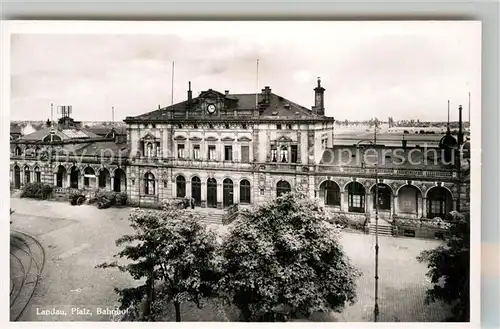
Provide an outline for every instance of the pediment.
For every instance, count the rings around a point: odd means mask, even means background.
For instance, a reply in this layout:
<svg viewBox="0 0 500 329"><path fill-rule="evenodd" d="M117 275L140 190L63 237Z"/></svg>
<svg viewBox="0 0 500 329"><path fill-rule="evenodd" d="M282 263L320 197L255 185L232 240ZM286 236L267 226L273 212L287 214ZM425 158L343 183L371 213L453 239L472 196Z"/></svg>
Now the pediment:
<svg viewBox="0 0 500 329"><path fill-rule="evenodd" d="M156 139L155 136L148 132L142 139L145 140L152 140Z"/></svg>
<svg viewBox="0 0 500 329"><path fill-rule="evenodd" d="M230 142L235 140L234 138L227 136L223 138L222 137L221 141L226 142Z"/></svg>
<svg viewBox="0 0 500 329"><path fill-rule="evenodd" d="M191 137L188 139L191 141L201 141L202 139L202 138L195 136Z"/></svg>
<svg viewBox="0 0 500 329"><path fill-rule="evenodd" d="M218 139L218 138L211 136L207 137L204 139L207 141L217 141Z"/></svg>
<svg viewBox="0 0 500 329"><path fill-rule="evenodd" d="M238 140L236 141L241 142L250 142L251 140L251 139L245 136L238 138Z"/></svg>
<svg viewBox="0 0 500 329"><path fill-rule="evenodd" d="M292 142L292 139L286 136L282 136L276 141L281 142Z"/></svg>
<svg viewBox="0 0 500 329"><path fill-rule="evenodd" d="M185 141L187 138L185 136L179 135L180 136L176 136L174 139L174 140L179 141Z"/></svg>
<svg viewBox="0 0 500 329"><path fill-rule="evenodd" d="M223 97L226 95L222 93L211 89L208 90L200 93L200 94L198 98L207 98L214 97L216 98Z"/></svg>

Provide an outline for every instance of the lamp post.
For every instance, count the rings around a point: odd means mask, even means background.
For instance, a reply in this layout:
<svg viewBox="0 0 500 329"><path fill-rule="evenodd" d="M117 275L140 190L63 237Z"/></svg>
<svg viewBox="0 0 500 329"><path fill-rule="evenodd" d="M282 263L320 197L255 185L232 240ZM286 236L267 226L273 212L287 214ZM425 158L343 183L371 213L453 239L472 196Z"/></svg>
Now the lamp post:
<svg viewBox="0 0 500 329"><path fill-rule="evenodd" d="M378 273L378 258L379 254L378 231L378 151L377 153L377 159L375 163L375 224L375 283L375 293L374 316L374 322L378 321L379 310L378 301L378 282L379 278ZM378 126L376 120L374 130L374 141L368 140L363 140L359 141L356 145L358 147L360 143L367 141L376 148L377 142L377 130Z"/></svg>

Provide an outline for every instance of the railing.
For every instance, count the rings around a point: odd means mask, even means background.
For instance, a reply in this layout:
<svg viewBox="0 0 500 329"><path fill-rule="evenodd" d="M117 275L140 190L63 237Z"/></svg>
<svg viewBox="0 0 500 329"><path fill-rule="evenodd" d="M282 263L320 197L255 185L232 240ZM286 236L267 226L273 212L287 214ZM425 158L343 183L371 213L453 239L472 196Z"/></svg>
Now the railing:
<svg viewBox="0 0 500 329"><path fill-rule="evenodd" d="M43 162L59 162L82 163L95 163L118 164L124 164L128 163L128 157L124 156L112 156L90 155L76 155L60 154L52 153L54 154L45 156L39 155L12 155L11 153L10 160L35 160Z"/></svg>
<svg viewBox="0 0 500 329"><path fill-rule="evenodd" d="M418 177L441 178L454 178L458 177L457 171L453 170L431 170L417 169L395 168L366 168L358 167L336 166L322 166L320 165L315 167L317 172L324 173L336 173L355 174L374 175L376 172L380 175L389 175L411 177Z"/></svg>
<svg viewBox="0 0 500 329"><path fill-rule="evenodd" d="M249 170L253 169L254 164L250 163L246 163L230 161L221 161L199 160L192 160L174 159L167 162L167 163L173 166L178 167L204 168L209 169L232 169L245 170Z"/></svg>

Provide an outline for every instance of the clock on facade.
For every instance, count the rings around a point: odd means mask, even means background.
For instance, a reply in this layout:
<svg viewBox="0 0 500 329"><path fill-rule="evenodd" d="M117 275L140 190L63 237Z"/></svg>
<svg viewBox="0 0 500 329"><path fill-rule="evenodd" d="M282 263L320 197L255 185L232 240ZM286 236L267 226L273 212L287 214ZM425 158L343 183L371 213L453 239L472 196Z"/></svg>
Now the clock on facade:
<svg viewBox="0 0 500 329"><path fill-rule="evenodd" d="M211 114L213 114L215 112L216 108L214 104L209 104L207 108L208 112Z"/></svg>

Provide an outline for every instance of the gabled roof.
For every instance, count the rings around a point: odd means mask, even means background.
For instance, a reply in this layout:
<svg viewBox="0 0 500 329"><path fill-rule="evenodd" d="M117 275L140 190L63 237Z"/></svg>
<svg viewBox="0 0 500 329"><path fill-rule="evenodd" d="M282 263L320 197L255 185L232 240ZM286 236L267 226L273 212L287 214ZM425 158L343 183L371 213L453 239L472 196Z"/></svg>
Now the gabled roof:
<svg viewBox="0 0 500 329"><path fill-rule="evenodd" d="M100 137L87 129L82 129L78 130L74 129L64 129L60 130L56 129L54 134L62 139L60 140L66 140L86 138L95 138ZM21 142L24 141L42 141L44 137L48 136L50 134L51 128L47 127L46 128L39 130L25 136L24 136L17 140Z"/></svg>

